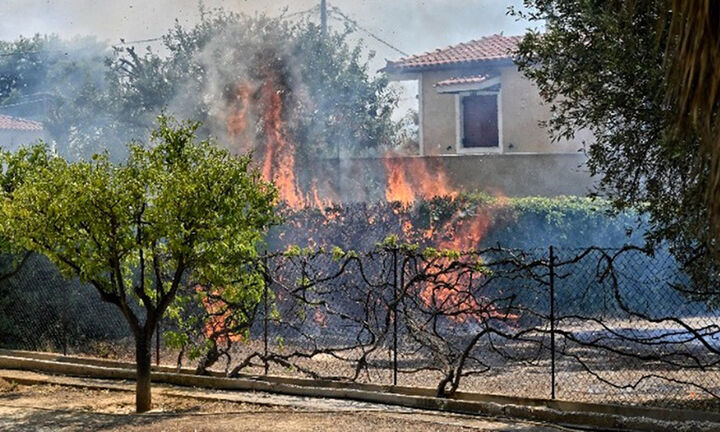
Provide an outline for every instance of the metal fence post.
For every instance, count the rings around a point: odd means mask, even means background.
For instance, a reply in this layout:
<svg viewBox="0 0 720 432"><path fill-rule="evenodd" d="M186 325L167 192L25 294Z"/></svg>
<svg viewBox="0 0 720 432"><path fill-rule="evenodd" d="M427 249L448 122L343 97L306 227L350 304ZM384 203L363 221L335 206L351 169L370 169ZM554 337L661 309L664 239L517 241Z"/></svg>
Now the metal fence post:
<svg viewBox="0 0 720 432"><path fill-rule="evenodd" d="M160 339L161 337L160 332L161 330L160 323L163 315L159 316L157 321L155 330L156 336L156 365L159 366L160 364ZM156 305L158 305L160 301L161 291L161 282L156 280L155 286L156 290Z"/></svg>
<svg viewBox="0 0 720 432"><path fill-rule="evenodd" d="M62 345L63 355L67 357L68 345L68 334L67 336L68 330L68 325L67 321L65 317L65 313L63 311L62 316L62 322L61 326L62 338L62 342L61 340Z"/></svg>
<svg viewBox="0 0 720 432"><path fill-rule="evenodd" d="M552 245L549 248L549 280L550 302L550 339L551 361L551 399L555 400L556 392L556 361L555 357L556 353L555 346L555 284L554 278L555 274L554 263L555 258L554 255L554 249Z"/></svg>
<svg viewBox="0 0 720 432"><path fill-rule="evenodd" d="M264 375L268 375L269 370L268 355L268 293L270 281L271 279L269 275L269 259L267 255L263 258L263 269L265 281L263 291L263 338L264 352L263 356L264 368Z"/></svg>
<svg viewBox="0 0 720 432"><path fill-rule="evenodd" d="M398 284L397 265L397 248L393 248L393 305L392 309L393 319L393 385L397 385L398 366L397 355L398 340L397 321Z"/></svg>

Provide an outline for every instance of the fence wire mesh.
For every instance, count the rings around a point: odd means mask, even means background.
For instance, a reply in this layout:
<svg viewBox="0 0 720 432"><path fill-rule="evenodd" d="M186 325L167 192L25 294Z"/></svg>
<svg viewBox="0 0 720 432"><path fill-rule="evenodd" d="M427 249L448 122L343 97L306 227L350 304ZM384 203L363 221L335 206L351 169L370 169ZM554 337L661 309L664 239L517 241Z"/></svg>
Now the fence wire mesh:
<svg viewBox="0 0 720 432"><path fill-rule="evenodd" d="M692 282L667 251L648 253L642 249L556 248L525 250L497 248L461 253L388 245L365 253L334 251L271 254L252 264L266 282L262 298L249 309L249 331L241 335L221 328L233 324L207 305L192 311L212 318L212 332L200 332L218 346L218 356L204 365L236 377L243 374L266 374L427 387L443 398L459 391L569 400L702 408L717 407L720 396L720 332L716 302ZM18 273L0 282L0 346L11 348L79 353L132 359L132 338L122 316L113 306L102 303L94 290L76 281L65 281L45 259L35 256ZM185 354L165 348L160 356L164 363L189 362ZM168 319L161 326L174 327Z"/></svg>

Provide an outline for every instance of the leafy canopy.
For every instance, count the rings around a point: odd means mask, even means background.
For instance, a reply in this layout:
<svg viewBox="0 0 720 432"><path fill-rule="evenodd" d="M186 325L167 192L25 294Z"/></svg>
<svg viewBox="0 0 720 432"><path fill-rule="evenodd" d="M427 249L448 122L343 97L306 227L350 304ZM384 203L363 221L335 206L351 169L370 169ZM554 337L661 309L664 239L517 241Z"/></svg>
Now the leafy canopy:
<svg viewBox="0 0 720 432"><path fill-rule="evenodd" d="M11 194L24 181L28 174L36 170L47 166L50 157L45 146L39 145L32 148L22 148L14 153L0 149L0 194ZM30 258L31 252L24 250L11 242L5 237L0 234L0 283L18 273Z"/></svg>
<svg viewBox="0 0 720 432"><path fill-rule="evenodd" d="M577 0L525 0L526 12L512 11L516 16L544 25L544 31L529 31L520 44L516 60L522 72L536 83L542 96L552 106L552 117L547 125L555 138L572 136L576 130L589 129L596 138L589 145L589 167L592 173L601 176L600 192L611 198L617 208L639 208L649 215L650 229L648 239L655 243L668 240L678 258L702 271L713 264L705 254L706 246L713 240L708 236L707 213L704 196L709 165L707 157L700 152L698 132L690 128L679 134L675 133L678 113L676 104L668 100L667 46L670 15L665 0L608 1L600 2Z"/></svg>
<svg viewBox="0 0 720 432"><path fill-rule="evenodd" d="M181 287L198 283L208 287L222 286L233 300L258 303L261 284L247 284L242 262L256 255L268 227L276 221L273 208L276 200L275 188L262 180L258 171L250 168L250 156L234 157L208 140L197 141L195 133L200 126L198 122L178 122L161 115L151 137L154 145L131 144L126 162L112 163L106 153L93 156L89 161L70 162L49 154L47 148L40 146L14 154L2 153L1 172L5 173L2 192L0 234L17 247L43 254L68 278L75 277L92 285L104 300L120 308L135 337L137 374L136 409L141 412L151 409L150 376L150 342L159 320L175 300Z"/></svg>
<svg viewBox="0 0 720 432"><path fill-rule="evenodd" d="M181 283L192 281L209 285L230 286L242 277L239 262L256 254L266 228L275 222L273 210L276 195L273 186L261 180L259 173L250 168L250 156L234 157L208 140L198 141L193 136L200 124L193 122L178 123L161 115L158 128L152 134L154 146L135 144L129 146L129 157L126 162L116 164L109 161L107 155L96 155L89 161L70 162L50 155L41 147L22 151L16 155L3 154L3 170L13 170L37 157L47 161L25 174L24 180L11 191L3 191L2 214L2 234L14 244L45 255L68 277L78 277L98 289L105 300L119 305L136 333L148 331L142 324L157 319L169 304ZM138 320L129 306L131 298L137 298L147 311L146 320Z"/></svg>
<svg viewBox="0 0 720 432"><path fill-rule="evenodd" d="M351 45L348 40L349 31L323 33L320 27L309 22L293 23L284 19L261 16L252 17L217 10L210 12L201 9L201 20L196 26L184 27L177 23L162 39L168 56L149 49L139 53L133 46L117 51L109 63L109 105L119 120L133 128L140 128L160 109L166 107L187 117L199 119L218 137L227 131L227 115L242 108L233 105L241 84L249 83L253 87L270 80L282 96L285 133L296 142L301 155L336 156L339 151L361 151L389 145L396 128L391 119L392 110L397 104L397 95L390 89L386 77L372 74L362 45ZM264 126L259 119L256 129L262 133Z"/></svg>
<svg viewBox="0 0 720 432"><path fill-rule="evenodd" d="M164 109L181 117L199 120L204 124L197 134L219 136L225 144L229 115L240 107L234 105L239 85L249 82L254 88L267 79L273 80L283 99L283 126L285 134L295 142L301 158L313 155L334 156L341 152L363 152L392 145L397 126L390 117L398 99L385 77L371 70L364 46L349 41L350 30L324 34L319 26L306 21L296 22L263 16L249 16L201 8L201 21L191 26L176 25L165 33L160 46L109 46L91 39L60 40L57 36L37 36L0 44L0 108L4 112L42 121L57 146L57 152L67 158L88 158L98 151L108 151L112 161L125 158L123 143L133 140L146 141L158 112ZM263 120L256 117L248 120L247 130L260 134L264 132ZM252 138L232 144L244 152ZM258 103L258 94L252 94L251 99Z"/></svg>

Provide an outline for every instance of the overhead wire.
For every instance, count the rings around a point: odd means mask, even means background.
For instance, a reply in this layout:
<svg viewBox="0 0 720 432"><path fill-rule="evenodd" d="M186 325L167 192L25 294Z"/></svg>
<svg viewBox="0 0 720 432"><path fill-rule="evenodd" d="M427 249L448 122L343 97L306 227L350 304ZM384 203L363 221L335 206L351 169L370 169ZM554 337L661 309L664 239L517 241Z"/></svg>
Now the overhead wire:
<svg viewBox="0 0 720 432"><path fill-rule="evenodd" d="M22 106L30 105L39 103L43 103L48 101L52 99L49 98L41 98L39 99L29 100L21 102L17 102L9 104L0 104L0 109Z"/></svg>
<svg viewBox="0 0 720 432"><path fill-rule="evenodd" d="M279 18L283 19L287 19L292 18L303 15L307 15L314 12L320 8L317 5L302 11L300 11L285 15L284 13L279 16Z"/></svg>
<svg viewBox="0 0 720 432"><path fill-rule="evenodd" d="M355 20L351 18L338 8L339 7L329 5L330 15L335 15L355 28L363 32L378 42L384 45L402 55L407 57L409 54L383 39L379 36L367 29L362 26Z"/></svg>
<svg viewBox="0 0 720 432"><path fill-rule="evenodd" d="M66 53L95 49L98 47L92 46L86 47L74 47L71 49L46 49L22 51L0 52L0 57L17 56L37 54ZM144 39L126 41L123 37L118 43L111 45L113 47L137 44L142 43L148 43L162 41L164 37L156 37Z"/></svg>
<svg viewBox="0 0 720 432"><path fill-rule="evenodd" d="M336 6L328 5L330 16L335 15L335 18L350 24L354 28L366 34L378 42L404 56L408 56L408 54L394 45L385 40L373 32L362 26L354 19L349 16ZM91 49L95 47L87 47L83 48L74 48L71 50L56 49L52 50L41 50L17 51L0 53L0 57L15 56L51 53L67 53L71 51L77 51ZM150 43L162 41L164 37L154 37L150 38L126 41L124 38L120 38L120 42L111 45L112 47L132 45L142 43ZM288 19L310 14L318 10L319 6L313 6L315 7L285 15L281 13L280 18L284 19Z"/></svg>

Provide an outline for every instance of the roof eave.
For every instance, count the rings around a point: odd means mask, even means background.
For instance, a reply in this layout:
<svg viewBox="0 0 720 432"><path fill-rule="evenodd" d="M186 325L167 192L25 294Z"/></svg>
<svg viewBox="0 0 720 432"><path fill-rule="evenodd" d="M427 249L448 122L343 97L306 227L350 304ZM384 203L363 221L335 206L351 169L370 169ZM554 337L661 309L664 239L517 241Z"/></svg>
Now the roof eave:
<svg viewBox="0 0 720 432"><path fill-rule="evenodd" d="M389 62L385 67L378 71L386 73L392 77L395 76L406 76L410 74L416 74L431 71L438 71L464 69L469 69L486 66L503 66L514 65L513 57L505 57L503 58L489 59L472 61L447 63L419 66L405 66L401 64L393 63Z"/></svg>
<svg viewBox="0 0 720 432"><path fill-rule="evenodd" d="M482 91L501 84L501 76L494 76L480 82L468 83L460 83L440 85L435 84L436 91L441 94L450 94L474 91Z"/></svg>

